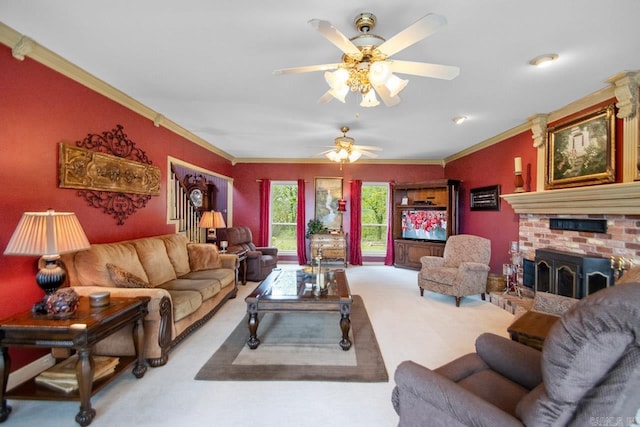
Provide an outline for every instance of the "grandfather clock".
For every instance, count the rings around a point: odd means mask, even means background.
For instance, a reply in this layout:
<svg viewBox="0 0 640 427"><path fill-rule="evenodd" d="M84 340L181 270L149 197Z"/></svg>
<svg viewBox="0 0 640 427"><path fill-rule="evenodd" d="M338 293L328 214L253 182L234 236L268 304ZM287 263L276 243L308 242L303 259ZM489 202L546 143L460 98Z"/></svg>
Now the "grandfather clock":
<svg viewBox="0 0 640 427"><path fill-rule="evenodd" d="M190 202L194 208L201 212L213 210L214 206L213 205L215 186L207 182L206 178L201 175L196 176L192 175L186 175L183 184Z"/></svg>

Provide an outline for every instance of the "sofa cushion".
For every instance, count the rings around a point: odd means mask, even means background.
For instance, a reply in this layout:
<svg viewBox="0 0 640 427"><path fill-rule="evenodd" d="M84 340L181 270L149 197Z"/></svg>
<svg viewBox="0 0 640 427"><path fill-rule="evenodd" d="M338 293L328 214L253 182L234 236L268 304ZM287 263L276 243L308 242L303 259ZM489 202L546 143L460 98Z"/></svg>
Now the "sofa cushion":
<svg viewBox="0 0 640 427"><path fill-rule="evenodd" d="M192 243L187 246L189 257L189 262L191 271L196 271L221 268L222 266L218 251L216 246L211 244L198 244Z"/></svg>
<svg viewBox="0 0 640 427"><path fill-rule="evenodd" d="M177 277L175 271L167 253L165 245L162 239L156 238L143 238L131 242L137 250L138 256L149 279L149 283L153 287L174 279Z"/></svg>
<svg viewBox="0 0 640 427"><path fill-rule="evenodd" d="M173 322L175 323L193 313L202 305L202 296L198 291L190 290L168 290L171 296L173 311Z"/></svg>
<svg viewBox="0 0 640 427"><path fill-rule="evenodd" d="M158 286L169 291L180 290L191 290L198 291L201 295L203 301L213 297L220 292L221 288L220 282L216 280L196 279L190 279L178 278Z"/></svg>
<svg viewBox="0 0 640 427"><path fill-rule="evenodd" d="M78 252L74 257L77 276L77 281L75 281L78 286L94 286L115 287L105 264L110 263L115 265L147 282L149 281L148 277L138 257L135 247L129 243L116 243L112 244L94 244L87 250Z"/></svg>
<svg viewBox="0 0 640 427"><path fill-rule="evenodd" d="M190 268L189 261L189 257L187 249L187 245L189 242L187 238L184 234L173 234L171 235L162 236L167 252L167 253L175 271L176 276L179 277L190 272Z"/></svg>
<svg viewBox="0 0 640 427"><path fill-rule="evenodd" d="M116 287L127 288L146 288L150 286L148 282L147 282L135 275L111 263L107 263L106 266L110 276L112 280Z"/></svg>
<svg viewBox="0 0 640 427"><path fill-rule="evenodd" d="M181 278L186 279L197 280L201 279L206 280L215 280L220 283L222 288L231 285L235 284L235 271L231 269L224 268L215 269L195 271L181 277Z"/></svg>

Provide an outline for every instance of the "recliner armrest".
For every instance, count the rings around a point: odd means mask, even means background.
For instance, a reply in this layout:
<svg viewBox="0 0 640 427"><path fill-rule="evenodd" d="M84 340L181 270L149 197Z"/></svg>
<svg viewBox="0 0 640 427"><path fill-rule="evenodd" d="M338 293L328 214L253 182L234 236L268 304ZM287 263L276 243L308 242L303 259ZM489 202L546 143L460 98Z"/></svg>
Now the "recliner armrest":
<svg viewBox="0 0 640 427"><path fill-rule="evenodd" d="M399 414L402 426L403 414L403 399L411 398L406 394L425 402L424 406L411 405L411 410L420 410L421 414L413 414L406 418L415 419L424 419L426 424L432 419L432 425L448 425L444 421L438 422L438 415L446 414L463 425L488 427L501 426L507 427L512 426L522 427L522 423L517 419L480 398L449 379L427 368L410 361L405 361L400 364L396 370L394 378L397 385L394 395L394 405Z"/></svg>
<svg viewBox="0 0 640 427"><path fill-rule="evenodd" d="M277 256L278 252L278 248L274 247L256 247L256 250L262 252L263 255L268 255Z"/></svg>
<svg viewBox="0 0 640 427"><path fill-rule="evenodd" d="M541 356L541 352L533 348L509 339L490 333L483 333L476 341L476 351L478 355L490 368L498 373L530 390L534 388L542 382Z"/></svg>
<svg viewBox="0 0 640 427"><path fill-rule="evenodd" d="M458 267L461 272L488 272L490 269L489 265L484 264L475 262L461 262Z"/></svg>
<svg viewBox="0 0 640 427"><path fill-rule="evenodd" d="M422 267L423 268L427 268L440 267L444 266L444 259L443 257L433 256L421 256L420 260Z"/></svg>

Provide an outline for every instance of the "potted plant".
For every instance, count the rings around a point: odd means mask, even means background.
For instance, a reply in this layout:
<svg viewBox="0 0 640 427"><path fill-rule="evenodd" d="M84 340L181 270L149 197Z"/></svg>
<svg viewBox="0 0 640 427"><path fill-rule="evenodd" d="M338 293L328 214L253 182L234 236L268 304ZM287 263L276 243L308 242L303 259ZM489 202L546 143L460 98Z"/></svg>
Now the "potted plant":
<svg viewBox="0 0 640 427"><path fill-rule="evenodd" d="M313 234L322 233L327 233L328 231L327 227L323 224L321 220L317 219L310 219L308 222L307 227L306 238L311 238L309 237Z"/></svg>

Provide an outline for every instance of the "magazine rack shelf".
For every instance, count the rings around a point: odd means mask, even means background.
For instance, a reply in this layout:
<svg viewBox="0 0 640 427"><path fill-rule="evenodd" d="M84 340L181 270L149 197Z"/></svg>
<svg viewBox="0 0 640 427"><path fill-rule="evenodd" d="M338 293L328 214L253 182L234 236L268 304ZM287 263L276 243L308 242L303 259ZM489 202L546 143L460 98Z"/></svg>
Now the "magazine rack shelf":
<svg viewBox="0 0 640 427"><path fill-rule="evenodd" d="M420 259L424 255L442 256L446 239L450 235L457 234L458 226L458 195L459 181L444 179L417 183L395 184L393 188L393 226L394 250L394 265L398 267L419 270L421 266ZM414 233L407 233L407 217L411 214L431 218L434 226L424 227Z"/></svg>

